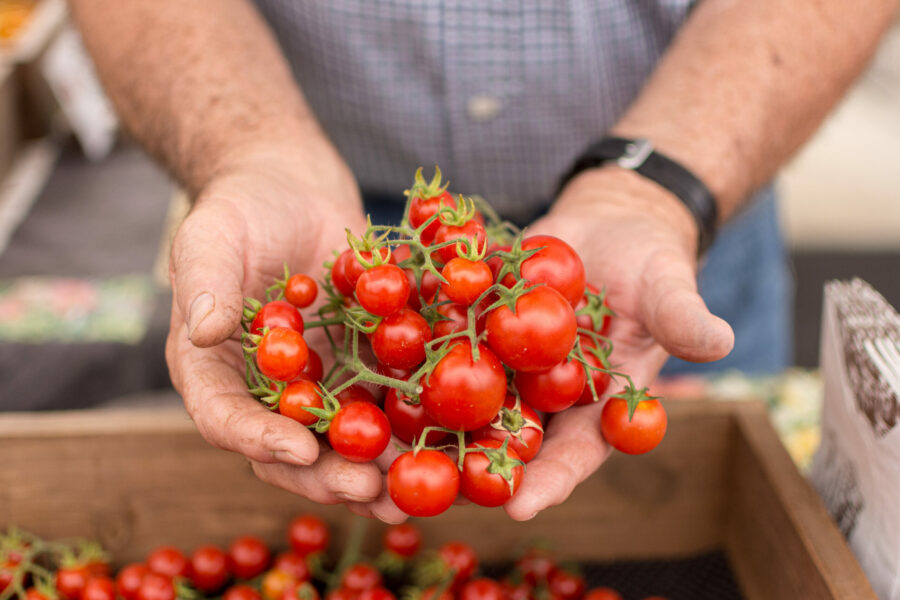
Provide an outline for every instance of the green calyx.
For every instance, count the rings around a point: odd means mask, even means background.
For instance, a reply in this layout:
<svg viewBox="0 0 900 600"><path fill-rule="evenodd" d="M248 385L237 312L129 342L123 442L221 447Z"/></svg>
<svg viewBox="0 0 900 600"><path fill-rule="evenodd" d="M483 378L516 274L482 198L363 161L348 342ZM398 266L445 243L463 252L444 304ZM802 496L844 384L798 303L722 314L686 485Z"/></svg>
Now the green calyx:
<svg viewBox="0 0 900 600"><path fill-rule="evenodd" d="M409 198L427 199L439 196L445 192L449 185L449 181L442 183L442 175L439 167L435 164L435 172L430 182L426 182L423 176L423 171L422 166L418 168L415 174L413 183L410 189L405 191L404 195Z"/></svg>
<svg viewBox="0 0 900 600"><path fill-rule="evenodd" d="M592 328L595 332L600 330L606 317L612 317L617 316L615 312L611 310L606 302L606 290L605 286L600 292L595 294L589 290L584 291L587 299L587 304L576 312L576 316L588 316L591 320Z"/></svg>
<svg viewBox="0 0 900 600"><path fill-rule="evenodd" d="M512 274L517 281L521 279L521 266L523 262L544 248L542 247L526 250L522 250L522 242L524 238L524 232L520 232L513 240L510 250L497 250L490 255L488 259L496 258L502 261L502 265L496 277L496 282L501 282L507 274Z"/></svg>
<svg viewBox="0 0 900 600"><path fill-rule="evenodd" d="M522 460L510 457L507 452L510 439L508 436L499 448L485 448L476 443L474 448L467 449L466 452L482 452L488 458L489 463L486 469L488 473L499 475L508 483L510 490L510 494L514 493L514 478L513 473L514 469L520 467L524 468L525 464Z"/></svg>
<svg viewBox="0 0 900 600"><path fill-rule="evenodd" d="M610 396L613 398L619 398L625 400L627 404L629 413L629 422L632 420L635 410L641 402L658 399L658 397L649 395L649 388L645 387L638 389L635 387L630 377L626 376L627 383L624 389L620 393Z"/></svg>

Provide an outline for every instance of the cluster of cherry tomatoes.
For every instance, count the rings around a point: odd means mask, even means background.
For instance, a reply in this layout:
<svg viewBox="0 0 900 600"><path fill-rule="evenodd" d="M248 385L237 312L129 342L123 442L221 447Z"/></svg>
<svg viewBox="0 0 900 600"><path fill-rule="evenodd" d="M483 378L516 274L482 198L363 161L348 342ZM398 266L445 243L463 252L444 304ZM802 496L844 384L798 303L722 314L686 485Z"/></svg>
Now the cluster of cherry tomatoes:
<svg viewBox="0 0 900 600"><path fill-rule="evenodd" d="M200 600L211 597L232 600L395 600L399 597L409 600L623 600L615 590L604 586L590 589L576 567L559 564L551 552L541 547L528 548L518 559L509 573L499 579L478 575L480 561L471 545L460 541L449 542L434 550L422 550L422 533L410 523L388 527L383 534L380 554L370 561L361 555L362 535L351 536L338 561L333 562L329 556L331 533L327 524L315 515L301 515L289 523L286 535L289 550L276 554L260 539L250 535L236 538L225 550L213 545L201 545L188 554L173 546L162 546L153 550L142 563L128 564L113 574L108 557L94 544L82 542L55 544L18 531L0 537L0 598L23 598L27 600ZM363 534L364 520L356 520L356 530ZM646 600L665 600L657 596Z"/></svg>
<svg viewBox="0 0 900 600"><path fill-rule="evenodd" d="M269 302L246 301L243 342L249 390L269 407L326 435L333 449L351 461L370 461L382 454L393 437L412 448L397 458L387 473L387 489L396 505L411 516L433 516L445 511L460 494L480 506L498 506L509 500L519 488L526 464L538 454L542 443L544 416L598 401L615 377L628 382L607 402L600 421L603 434L615 448L634 455L653 449L665 435L666 417L661 404L610 365L612 346L607 334L613 314L600 290L585 281L585 267L574 249L562 240L548 235L525 236L511 225L499 222L487 205L461 195L455 199L441 183L440 171L427 183L419 171L410 190L404 220L399 226L370 225L360 238L347 231L348 246L327 267L320 286L327 296L313 319L304 320L299 311L314 304L319 287L308 275L287 273L267 291ZM304 343L304 328L323 327L330 343L335 365L325 374L321 357Z"/></svg>

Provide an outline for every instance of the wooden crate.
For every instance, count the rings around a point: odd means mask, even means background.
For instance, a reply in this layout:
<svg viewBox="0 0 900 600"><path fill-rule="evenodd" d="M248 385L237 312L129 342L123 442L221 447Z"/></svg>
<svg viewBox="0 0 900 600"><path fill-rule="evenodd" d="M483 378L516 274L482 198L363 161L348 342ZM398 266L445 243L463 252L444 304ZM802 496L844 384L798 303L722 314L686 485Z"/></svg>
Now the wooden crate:
<svg viewBox="0 0 900 600"><path fill-rule="evenodd" d="M861 569L812 488L794 466L772 428L763 406L753 403L669 402L669 432L661 447L642 457L613 456L595 475L578 487L569 500L526 523L511 522L501 510L458 505L440 517L417 522L434 545L455 537L471 541L486 560L503 558L524 540L540 537L551 541L564 558L588 560L677 557L724 548L744 594L751 599L875 599ZM342 506L320 507L257 481L243 457L213 449L202 440L183 411L90 412L0 416L0 527L13 523L46 537L85 536L101 540L120 561L139 559L152 547L165 542L189 549L202 542L225 544L238 533L253 532L279 547L284 545L283 530L290 516L313 509L345 531L350 515Z"/></svg>

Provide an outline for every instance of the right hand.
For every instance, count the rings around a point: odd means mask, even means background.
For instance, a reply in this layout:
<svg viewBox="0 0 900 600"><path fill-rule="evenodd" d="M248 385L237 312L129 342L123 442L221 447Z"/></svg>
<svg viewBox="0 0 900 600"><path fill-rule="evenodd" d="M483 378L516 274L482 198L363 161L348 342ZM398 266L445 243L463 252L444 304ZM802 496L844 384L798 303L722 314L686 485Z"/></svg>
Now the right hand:
<svg viewBox="0 0 900 600"><path fill-rule="evenodd" d="M332 250L346 246L345 227L358 234L366 228L355 178L334 152L324 152L309 160L298 160L295 153L267 150L247 153L237 162L219 172L199 193L192 210L175 235L170 262L173 302L166 356L172 379L201 435L214 446L246 455L259 478L319 503L328 504L347 502L355 512L399 522L405 518L382 491L383 474L377 463L350 463L319 442L309 429L262 406L247 391L239 339L243 297L263 298L265 288L282 275L285 261L293 272L302 272L318 279L324 260L333 259ZM314 344L315 335L310 331L305 337Z"/></svg>

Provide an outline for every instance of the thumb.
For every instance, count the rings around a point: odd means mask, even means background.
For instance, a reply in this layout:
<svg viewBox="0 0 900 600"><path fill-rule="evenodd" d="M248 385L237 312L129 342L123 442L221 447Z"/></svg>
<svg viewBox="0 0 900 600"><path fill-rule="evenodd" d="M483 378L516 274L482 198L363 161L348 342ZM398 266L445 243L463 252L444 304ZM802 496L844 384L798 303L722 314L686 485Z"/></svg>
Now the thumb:
<svg viewBox="0 0 900 600"><path fill-rule="evenodd" d="M696 278L692 264L682 256L662 255L653 258L645 271L644 284L645 288L641 296L639 308L644 325L656 341L669 353L679 358L694 362L708 362L721 359L730 352L734 344L734 334L729 324L711 313L697 291Z"/></svg>
<svg viewBox="0 0 900 600"><path fill-rule="evenodd" d="M174 299L187 327L188 335L194 345L202 347L213 346L229 338L239 325L242 312L243 297L241 284L244 278L244 254L246 232L243 219L226 202L218 203L209 201L197 204L178 230L173 243L170 264L170 275L172 282Z"/></svg>

